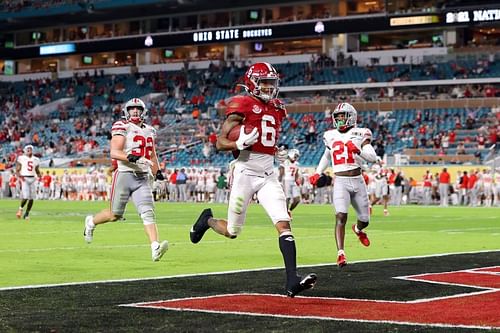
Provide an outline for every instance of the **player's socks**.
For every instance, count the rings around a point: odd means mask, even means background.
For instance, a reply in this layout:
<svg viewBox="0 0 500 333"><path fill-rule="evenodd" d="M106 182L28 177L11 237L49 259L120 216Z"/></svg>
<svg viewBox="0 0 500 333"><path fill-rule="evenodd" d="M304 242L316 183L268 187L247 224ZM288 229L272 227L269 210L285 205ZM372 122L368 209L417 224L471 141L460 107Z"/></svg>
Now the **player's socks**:
<svg viewBox="0 0 500 333"><path fill-rule="evenodd" d="M291 233L282 234L279 238L279 247L283 257L287 276L287 281L291 281L297 278L296 261L296 249L294 237Z"/></svg>
<svg viewBox="0 0 500 333"><path fill-rule="evenodd" d="M153 241L151 244L151 248L152 250L156 250L160 245L161 244L157 241Z"/></svg>

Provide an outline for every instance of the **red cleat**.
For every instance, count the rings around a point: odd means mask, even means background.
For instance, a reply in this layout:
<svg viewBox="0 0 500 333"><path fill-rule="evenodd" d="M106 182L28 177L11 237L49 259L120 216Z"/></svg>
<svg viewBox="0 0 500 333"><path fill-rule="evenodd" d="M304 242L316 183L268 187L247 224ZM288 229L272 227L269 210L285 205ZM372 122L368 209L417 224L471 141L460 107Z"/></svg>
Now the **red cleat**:
<svg viewBox="0 0 500 333"><path fill-rule="evenodd" d="M22 214L22 209L19 209L16 214L16 216L19 220L21 218Z"/></svg>
<svg viewBox="0 0 500 333"><path fill-rule="evenodd" d="M337 261L337 266L340 268L342 268L347 265L347 263L346 259L345 254L340 254L339 256L338 254Z"/></svg>
<svg viewBox="0 0 500 333"><path fill-rule="evenodd" d="M354 232L358 237L358 238L363 245L367 247L370 245L370 241L367 236L367 234L362 231L356 232L354 223L352 226L353 233Z"/></svg>

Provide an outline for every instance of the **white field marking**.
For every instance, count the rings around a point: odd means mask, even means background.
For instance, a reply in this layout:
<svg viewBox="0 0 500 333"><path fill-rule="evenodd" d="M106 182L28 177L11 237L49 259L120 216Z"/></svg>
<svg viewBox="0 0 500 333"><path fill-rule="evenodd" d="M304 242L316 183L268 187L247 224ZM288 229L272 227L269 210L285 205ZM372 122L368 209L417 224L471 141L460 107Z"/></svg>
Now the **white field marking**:
<svg viewBox="0 0 500 333"><path fill-rule="evenodd" d="M23 286L4 287L0 288L0 291L9 290L45 288L76 285L100 284L122 282L130 282L179 278L188 277L192 277L212 275L234 274L246 272L253 272L283 269L283 267L279 267L270 267L242 270L233 270L216 272L196 273L185 274L142 278L123 279L103 280L64 283L54 284L27 285ZM497 252L500 254L500 250L479 250L481 251L458 252L427 255L413 256L389 258L377 259L372 259L348 262L350 264L379 262L400 260L409 259L415 259L447 256L451 255L470 254L475 254ZM317 263L319 264L301 265L297 268L306 268L322 266L336 266L336 263Z"/></svg>
<svg viewBox="0 0 500 333"><path fill-rule="evenodd" d="M35 231L2 233L2 236L6 236L11 235L11 236L22 235L34 235L57 234L70 234L81 233L81 231L72 230L60 231L54 230L56 231ZM397 234L409 234L430 233L436 231L424 230L396 231L390 231L378 229L372 229L368 231L371 234L396 235ZM493 230L498 230L498 227L487 227L483 228L472 228L439 230L438 232L450 234L458 234L470 231ZM138 228L129 228L125 229L121 228L120 231L134 231L140 229L142 230L142 224L139 220L135 222L113 222L116 223L130 225L134 225ZM185 225L172 224L170 225L162 225L171 229L186 229L189 228ZM305 239L324 238L330 238L329 234L328 236L318 236L300 237ZM252 229L267 229L270 227L264 226L251 226ZM490 236L498 236L498 233L490 233ZM294 229L306 228L301 226L299 227L295 227ZM271 240L269 239L261 238L260 240ZM276 238L272 238L273 242ZM250 242L254 240L246 240Z"/></svg>
<svg viewBox="0 0 500 333"><path fill-rule="evenodd" d="M13 235L26 235L30 236L35 235L56 234L76 234L74 233L82 234L82 230L77 230L79 231L73 230L66 230L62 231L58 230L60 231L34 231L20 232L16 232L2 233L2 236ZM139 229L143 229L142 224L138 226L142 228L138 228L120 229L120 232L125 231L125 232L138 230Z"/></svg>
<svg viewBox="0 0 500 333"><path fill-rule="evenodd" d="M346 318L338 318L315 316L302 316L286 315L264 314L249 312L227 311L205 310L184 308L172 307L167 308L163 306L146 306L143 304L162 302L166 301L150 301L150 302L123 304L118 306L127 307L148 308L172 311L183 311L207 313L222 314L244 315L260 317L288 318L299 319L308 319L334 321L344 321L360 323L393 324L429 327L477 329L491 330L499 327L487 326L463 325L454 325L442 323L423 323L399 321L377 320L370 320ZM183 298L169 300L172 301L202 299L216 298L236 295L234 294L223 294L214 296ZM306 298L309 300L317 299L340 300L352 300L356 301L355 299L333 298L296 296L296 298ZM284 295L262 294L236 294L239 295L253 295L276 296L285 297ZM368 301L373 302L373 300L365 300ZM388 301L379 301L383 303Z"/></svg>
<svg viewBox="0 0 500 333"><path fill-rule="evenodd" d="M86 249L107 249L124 248L151 247L146 244L140 244L118 245L97 245L83 244L82 246L76 247L66 247L44 248L22 249L8 249L0 250L0 253L11 253L34 252L40 252L61 251L70 251Z"/></svg>
<svg viewBox="0 0 500 333"><path fill-rule="evenodd" d="M82 249L100 249L107 248L105 249L121 248L150 247L146 244L135 244L113 245L102 245L86 244L82 240L82 246L43 248L30 248L8 249L0 249L0 253L11 253L34 252L39 252L62 251L70 251ZM258 238L254 239L247 239L243 241L246 243L276 241L276 238ZM225 244L231 241L228 239L223 239L219 240L204 241L204 244ZM325 235L323 236L317 236L301 237L301 239L314 239L331 238L331 235ZM181 242L169 242L170 246L179 245L191 244L191 241L185 241Z"/></svg>
<svg viewBox="0 0 500 333"><path fill-rule="evenodd" d="M69 230L61 231L54 230L56 231L35 231L2 233L2 235L33 235L56 234L68 233L72 234L77 233L81 233L81 231ZM431 233L436 231L426 230L418 230L396 231L390 231L379 229L370 229L368 232L372 234L395 235L393 234L408 234ZM437 230L440 232L451 234L458 233L462 233L470 231L491 230L498 230L500 227L487 227L483 228L473 228L453 229ZM136 228L125 229L121 228L120 231L134 231L140 229L142 230L143 225L139 220L135 222L113 222L116 223L130 225L135 225ZM171 224L162 225L162 226L170 229L188 229L187 225ZM318 236L300 237L303 238L309 239L322 238L332 238L329 234L328 236ZM251 229L268 229L270 226L252 226ZM260 238L260 240L275 240L275 238L270 239L268 238ZM306 228L305 226L300 226L293 229L301 229ZM497 236L499 233L492 233L489 235ZM250 239L247 241L255 241ZM218 243L224 242L222 241Z"/></svg>
<svg viewBox="0 0 500 333"><path fill-rule="evenodd" d="M423 282L432 284L456 286L470 288L479 289L483 290L478 292L459 294L425 299L421 299L405 302L408 303L419 303L436 300L440 300L461 297L473 296L483 294L500 291L500 288L488 287L456 283L440 281L426 280L422 278L421 279L417 278L419 277L461 272L477 274L482 274L495 275L490 273L497 273L495 272L486 272L476 271L479 269L492 268L496 268L500 267L500 266L490 266L486 267L482 267L477 269L468 269L452 271L448 271L436 273L422 273L414 275L403 276L393 277L395 279L418 282Z"/></svg>
<svg viewBox="0 0 500 333"><path fill-rule="evenodd" d="M7 249L0 249L0 253L12 253L35 252L67 251L71 251L89 248L91 247L97 249L130 248L143 247L147 247L147 244L135 244L113 245L95 245L85 244L76 248L75 246L69 247L38 248L29 248ZM258 238L239 240L245 243L258 243L276 241L276 238L272 237L273 238ZM379 231L385 235L391 234L420 233L427 233L431 231L413 231L391 232ZM333 236L324 234L326 235L308 236L301 236L300 239L329 239ZM231 241L227 239L221 239L219 240L214 240L204 241L204 244L225 244ZM191 242L187 241L183 242L170 242L170 245L180 245L191 244ZM122 230L134 230L132 229L119 229Z"/></svg>
<svg viewBox="0 0 500 333"><path fill-rule="evenodd" d="M447 229L439 230L439 232L451 232L470 231L476 231L495 230L500 230L500 226L496 227L489 227L475 228L471 228L453 229Z"/></svg>

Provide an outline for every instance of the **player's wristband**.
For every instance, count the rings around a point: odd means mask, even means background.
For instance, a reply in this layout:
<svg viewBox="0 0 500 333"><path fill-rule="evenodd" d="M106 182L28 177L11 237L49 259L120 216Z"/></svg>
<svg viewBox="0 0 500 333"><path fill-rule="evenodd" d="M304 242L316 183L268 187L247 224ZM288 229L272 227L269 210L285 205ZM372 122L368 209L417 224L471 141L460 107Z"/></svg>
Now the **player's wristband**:
<svg viewBox="0 0 500 333"><path fill-rule="evenodd" d="M134 163L138 161L141 157L142 156L138 156L133 154L129 154L128 156L127 154L127 160L132 163Z"/></svg>

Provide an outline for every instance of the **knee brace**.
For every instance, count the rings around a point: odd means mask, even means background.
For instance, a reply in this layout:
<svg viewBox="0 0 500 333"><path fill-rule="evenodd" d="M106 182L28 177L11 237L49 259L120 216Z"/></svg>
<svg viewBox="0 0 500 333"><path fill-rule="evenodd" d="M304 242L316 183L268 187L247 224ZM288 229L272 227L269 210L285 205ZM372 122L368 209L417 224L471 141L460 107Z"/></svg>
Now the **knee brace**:
<svg viewBox="0 0 500 333"><path fill-rule="evenodd" d="M141 213L140 216L143 221L144 226L145 225L148 225L155 224L155 214L153 210L148 210L146 211Z"/></svg>

